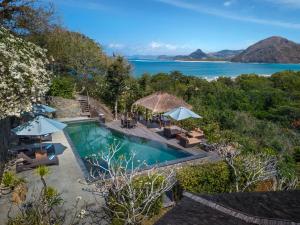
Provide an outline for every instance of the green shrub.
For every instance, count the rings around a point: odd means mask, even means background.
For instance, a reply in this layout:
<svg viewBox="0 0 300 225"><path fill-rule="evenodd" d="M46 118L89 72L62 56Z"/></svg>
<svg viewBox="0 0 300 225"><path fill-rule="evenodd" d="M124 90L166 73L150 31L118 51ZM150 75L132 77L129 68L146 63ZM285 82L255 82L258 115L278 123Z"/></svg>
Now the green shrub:
<svg viewBox="0 0 300 225"><path fill-rule="evenodd" d="M296 162L300 162L300 146L296 146L294 149L294 155L293 153L294 157L294 158Z"/></svg>
<svg viewBox="0 0 300 225"><path fill-rule="evenodd" d="M73 77L69 76L61 76L53 79L50 87L49 94L52 96L57 96L70 99L74 97L74 88L75 80Z"/></svg>
<svg viewBox="0 0 300 225"><path fill-rule="evenodd" d="M216 163L199 165L187 166L177 171L177 178L181 186L184 190L196 193L206 193L210 194L226 192L230 192L231 181L229 168L225 162L220 162Z"/></svg>
<svg viewBox="0 0 300 225"><path fill-rule="evenodd" d="M22 178L17 177L15 174L9 171L5 171L7 172L4 172L2 179L2 183L4 187L9 187L13 189L13 188L22 183L25 183L25 180Z"/></svg>
<svg viewBox="0 0 300 225"><path fill-rule="evenodd" d="M8 171L7 171L5 172L4 172L2 180L2 185L3 183L4 187L12 187L14 183L15 178L14 174Z"/></svg>

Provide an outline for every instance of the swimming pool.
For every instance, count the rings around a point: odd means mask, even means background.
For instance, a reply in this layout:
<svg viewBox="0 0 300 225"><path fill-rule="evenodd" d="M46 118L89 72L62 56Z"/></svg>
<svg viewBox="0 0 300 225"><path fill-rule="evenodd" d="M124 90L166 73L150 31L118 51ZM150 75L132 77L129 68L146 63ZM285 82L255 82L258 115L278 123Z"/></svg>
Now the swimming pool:
<svg viewBox="0 0 300 225"><path fill-rule="evenodd" d="M65 130L70 138L77 154L83 161L87 171L91 167L85 159L85 158L94 154L102 153L107 153L110 145L114 143L119 143L120 149L116 157L122 156L128 158L133 153L135 154L134 161L134 165L136 166L144 162L149 166L181 159L192 156L192 154L168 145L163 143L131 136L109 129L95 121L90 121L86 122L70 122Z"/></svg>

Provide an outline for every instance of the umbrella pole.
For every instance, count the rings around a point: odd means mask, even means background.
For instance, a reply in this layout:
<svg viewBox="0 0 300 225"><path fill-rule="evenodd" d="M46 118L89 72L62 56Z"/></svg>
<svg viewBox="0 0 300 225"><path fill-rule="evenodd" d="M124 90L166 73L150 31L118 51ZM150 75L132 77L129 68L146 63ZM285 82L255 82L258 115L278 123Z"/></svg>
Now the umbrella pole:
<svg viewBox="0 0 300 225"><path fill-rule="evenodd" d="M42 135L40 135L40 150L42 153Z"/></svg>

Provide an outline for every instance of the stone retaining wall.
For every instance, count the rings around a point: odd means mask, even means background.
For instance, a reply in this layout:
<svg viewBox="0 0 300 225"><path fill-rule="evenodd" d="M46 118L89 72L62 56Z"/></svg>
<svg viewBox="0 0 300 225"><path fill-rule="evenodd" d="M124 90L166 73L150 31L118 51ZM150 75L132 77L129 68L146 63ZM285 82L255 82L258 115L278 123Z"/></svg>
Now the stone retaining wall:
<svg viewBox="0 0 300 225"><path fill-rule="evenodd" d="M52 97L51 100L51 106L52 106L57 110L55 113L55 117L58 118L65 118L80 117L81 113L80 105L78 101L74 99L67 99L60 97Z"/></svg>

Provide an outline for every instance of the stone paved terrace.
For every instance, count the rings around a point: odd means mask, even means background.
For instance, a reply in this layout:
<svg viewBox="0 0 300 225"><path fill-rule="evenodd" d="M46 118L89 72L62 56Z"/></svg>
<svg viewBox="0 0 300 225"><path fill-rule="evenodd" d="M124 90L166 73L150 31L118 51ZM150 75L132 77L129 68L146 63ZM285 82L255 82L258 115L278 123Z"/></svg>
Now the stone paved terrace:
<svg viewBox="0 0 300 225"><path fill-rule="evenodd" d="M112 129L116 130L120 132L134 136L145 138L164 143L170 145L188 152L194 155L201 155L204 157L208 156L215 155L214 153L209 153L202 150L198 147L185 148L180 145L178 140L174 138L170 139L163 136L163 129L157 128L148 128L144 125L140 123L137 123L137 126L134 128L123 128L121 127L121 123L119 120L115 121L114 121L104 124L108 127Z"/></svg>
<svg viewBox="0 0 300 225"><path fill-rule="evenodd" d="M65 201L64 208L67 209L71 209L74 205L76 201L76 197L81 195L82 199L82 205L86 200L86 204L93 205L95 202L95 196L90 192L82 190L85 189L92 189L94 185L88 185L84 183L85 178L83 173L63 132L59 132L52 134L52 142L54 143L56 150L56 154L58 154L59 162L59 166L49 166L51 173L45 178L48 185L56 188L62 195ZM40 190L41 186L40 178L35 174L35 170L18 173L18 176L24 177L28 182L29 190ZM6 196L0 198L0 224L5 224L7 210L10 206L10 199ZM31 192L27 194L30 196ZM101 204L101 198L100 201Z"/></svg>

